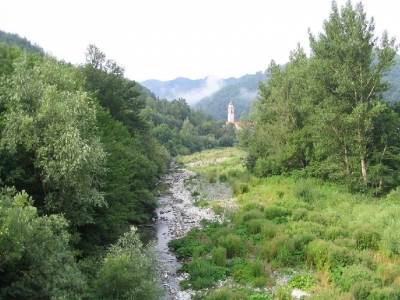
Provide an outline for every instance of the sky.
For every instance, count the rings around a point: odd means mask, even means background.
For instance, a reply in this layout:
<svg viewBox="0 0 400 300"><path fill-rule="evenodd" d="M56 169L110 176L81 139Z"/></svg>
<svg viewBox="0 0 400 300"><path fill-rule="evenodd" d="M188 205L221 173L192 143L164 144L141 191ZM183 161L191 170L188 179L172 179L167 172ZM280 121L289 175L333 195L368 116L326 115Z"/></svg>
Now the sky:
<svg viewBox="0 0 400 300"><path fill-rule="evenodd" d="M290 52L295 49L298 42L308 53L308 28L314 35L322 31L323 21L329 18L331 10L331 0L112 0L0 0L0 30L17 34L40 46L47 52L61 60L75 64L85 63L85 51L89 44L94 44L111 59L125 68L125 77L140 82L150 79L166 81L181 77L200 79L210 76L220 78L237 77L266 70L272 59L281 64L288 62ZM363 5L368 18L374 17L376 28L375 32L378 37L385 30L400 43L400 0L363 0ZM347 0L337 0L338 7L343 6Z"/></svg>

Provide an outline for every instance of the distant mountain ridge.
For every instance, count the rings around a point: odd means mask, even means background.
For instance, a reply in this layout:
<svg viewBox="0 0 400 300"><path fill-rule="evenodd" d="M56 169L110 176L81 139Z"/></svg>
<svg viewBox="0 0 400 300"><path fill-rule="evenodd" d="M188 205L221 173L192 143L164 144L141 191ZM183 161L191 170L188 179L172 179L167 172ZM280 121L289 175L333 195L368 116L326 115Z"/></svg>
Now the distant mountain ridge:
<svg viewBox="0 0 400 300"><path fill-rule="evenodd" d="M193 80L185 77L179 77L173 80L163 81L153 79L140 82L140 84L149 89L158 97L170 100L183 98L192 106L204 97L208 96L224 87L237 81L239 79L233 77L226 79L222 79L210 76L200 79Z"/></svg>
<svg viewBox="0 0 400 300"><path fill-rule="evenodd" d="M140 83L154 93L157 97L171 100L180 98L184 98L192 107L202 109L205 113L210 115L217 119L223 120L227 118L227 106L229 101L233 101L235 108L235 118L238 120L244 111L250 111L252 101L256 99L258 86L258 82L266 80L266 73L258 72L254 74L248 74L238 78L231 77L226 79L221 79L213 77L206 77L203 79L193 80L181 77L169 81L151 80L147 80Z"/></svg>

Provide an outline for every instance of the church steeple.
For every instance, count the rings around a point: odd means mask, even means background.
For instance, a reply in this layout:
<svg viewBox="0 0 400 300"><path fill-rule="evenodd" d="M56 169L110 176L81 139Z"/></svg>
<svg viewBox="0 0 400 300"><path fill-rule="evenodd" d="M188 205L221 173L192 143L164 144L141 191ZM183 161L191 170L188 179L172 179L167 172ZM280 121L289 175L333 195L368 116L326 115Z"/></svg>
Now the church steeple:
<svg viewBox="0 0 400 300"><path fill-rule="evenodd" d="M232 102L231 100L228 106L228 122L234 122L234 107L232 103Z"/></svg>

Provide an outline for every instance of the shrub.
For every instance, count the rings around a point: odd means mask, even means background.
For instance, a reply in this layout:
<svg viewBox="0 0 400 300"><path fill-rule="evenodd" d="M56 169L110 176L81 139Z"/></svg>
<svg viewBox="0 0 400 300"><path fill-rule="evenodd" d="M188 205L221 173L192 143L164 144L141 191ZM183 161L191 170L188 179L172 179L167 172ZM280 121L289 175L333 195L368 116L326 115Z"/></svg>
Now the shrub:
<svg viewBox="0 0 400 300"><path fill-rule="evenodd" d="M396 221L391 224L391 225L386 227L383 233L382 238L380 242L380 248L384 251L388 253L390 255L399 255L400 253L400 229L399 231L400 224L400 220L396 220Z"/></svg>
<svg viewBox="0 0 400 300"><path fill-rule="evenodd" d="M369 269L363 266L359 265L352 265L345 268L344 269L342 274L340 278L339 277L336 283L343 291L349 291L354 284L358 282L367 281L372 282L374 286L381 286L382 282L378 275Z"/></svg>
<svg viewBox="0 0 400 300"><path fill-rule="evenodd" d="M196 190L197 191L193 191L191 194L192 197L195 197L200 195L200 193Z"/></svg>
<svg viewBox="0 0 400 300"><path fill-rule="evenodd" d="M235 183L232 188L235 195L239 195L244 194L249 192L249 187L247 183L243 183L242 182L238 183Z"/></svg>
<svg viewBox="0 0 400 300"><path fill-rule="evenodd" d="M218 244L226 249L228 259L229 258L231 258L235 256L239 256L243 252L243 248L244 246L240 237L232 233L231 233L226 236L221 236L218 240Z"/></svg>
<svg viewBox="0 0 400 300"><path fill-rule="evenodd" d="M370 226L364 226L356 230L354 234L354 238L356 239L356 248L359 250L364 250L368 249L373 250L378 250L379 244L380 239L381 241L381 237L380 233Z"/></svg>
<svg viewBox="0 0 400 300"><path fill-rule="evenodd" d="M248 299L248 295L246 292L242 291L233 291L226 288L223 288L223 289L215 291L213 291L204 299L207 300L222 300L241 299Z"/></svg>
<svg viewBox="0 0 400 300"><path fill-rule="evenodd" d="M223 247L216 247L218 248L213 248L211 252L212 258L212 259L216 265L224 267L226 266L226 260L227 252L225 248Z"/></svg>
<svg viewBox="0 0 400 300"><path fill-rule="evenodd" d="M228 179L226 174L220 174L219 177L219 181L222 182L226 182L227 180Z"/></svg>
<svg viewBox="0 0 400 300"><path fill-rule="evenodd" d="M313 266L318 270L323 270L327 264L328 260L328 255L330 247L332 247L333 243L318 239L313 241L308 244L305 250L306 250L306 260L308 264L308 265Z"/></svg>
<svg viewBox="0 0 400 300"><path fill-rule="evenodd" d="M334 226L327 228L324 235L326 239L331 240L335 240L339 238L339 239L348 238L350 235L349 231L345 229L342 227L337 226Z"/></svg>
<svg viewBox="0 0 400 300"><path fill-rule="evenodd" d="M284 208L274 205L269 205L271 206L266 206L264 209L264 214L267 219L272 220L277 223L281 223L284 219L285 220L287 219L285 218L291 214L291 212Z"/></svg>
<svg viewBox="0 0 400 300"><path fill-rule="evenodd" d="M371 291L374 287L374 283L370 281L362 281L354 283L350 289L351 294L353 295L354 299L359 300L363 300L368 299L369 296Z"/></svg>
<svg viewBox="0 0 400 300"><path fill-rule="evenodd" d="M293 221L306 220L309 212L307 209L303 208L296 208L292 213L292 219Z"/></svg>
<svg viewBox="0 0 400 300"><path fill-rule="evenodd" d="M292 288L297 288L306 291L310 292L317 282L317 278L315 275L306 273L301 273L303 274L297 274L291 278L288 282L288 286Z"/></svg>
<svg viewBox="0 0 400 300"><path fill-rule="evenodd" d="M226 269L215 265L209 260L205 259L198 259L194 260L188 264L188 271L190 275L188 281L193 285L191 286L195 289L205 288L214 286L216 281L224 279L226 276Z"/></svg>
<svg viewBox="0 0 400 300"><path fill-rule="evenodd" d="M314 192L310 183L307 182L302 180L302 181L297 184L294 189L294 194L297 199L298 197L298 199L308 203L313 202L315 198Z"/></svg>
<svg viewBox="0 0 400 300"><path fill-rule="evenodd" d="M400 291L399 287L384 287L382 288L374 288L371 292L368 298L368 300L389 300L400 299Z"/></svg>
<svg viewBox="0 0 400 300"><path fill-rule="evenodd" d="M258 209L252 209L252 210L245 212L242 216L242 222L246 222L252 219L259 219L264 218L264 214Z"/></svg>
<svg viewBox="0 0 400 300"><path fill-rule="evenodd" d="M177 255L179 259L191 257L193 253L195 247L199 246L199 244L194 237L190 236L186 236L180 239L172 240L168 243L168 247L172 250L176 252Z"/></svg>
<svg viewBox="0 0 400 300"><path fill-rule="evenodd" d="M279 228L278 225L275 224L271 221L267 220L262 224L261 231L261 235L266 238L269 239L273 238L277 233Z"/></svg>
<svg viewBox="0 0 400 300"><path fill-rule="evenodd" d="M252 210L257 209L261 211L262 211L263 207L261 206L260 202L249 202L245 204L244 204L242 208L243 211L246 212Z"/></svg>
<svg viewBox="0 0 400 300"><path fill-rule="evenodd" d="M211 239L214 245L216 245L219 238L222 237L227 236L227 235L232 233L233 232L233 228L229 227L223 227L218 229L212 234L211 235Z"/></svg>
<svg viewBox="0 0 400 300"><path fill-rule="evenodd" d="M271 240L264 243L263 253L268 260L277 260L275 261L289 264L292 259L291 255L295 248L294 244L294 240L288 236L284 235L278 235Z"/></svg>
<svg viewBox="0 0 400 300"><path fill-rule="evenodd" d="M261 229L262 229L265 223L265 220L263 219L252 219L247 223L248 231L251 234L257 234L261 233Z"/></svg>

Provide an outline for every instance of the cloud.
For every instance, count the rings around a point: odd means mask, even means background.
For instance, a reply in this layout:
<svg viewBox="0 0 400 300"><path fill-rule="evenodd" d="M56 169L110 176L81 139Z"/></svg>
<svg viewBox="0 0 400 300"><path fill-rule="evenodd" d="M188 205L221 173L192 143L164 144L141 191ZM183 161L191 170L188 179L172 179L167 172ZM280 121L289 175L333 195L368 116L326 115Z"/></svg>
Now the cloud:
<svg viewBox="0 0 400 300"><path fill-rule="evenodd" d="M240 94L238 95L238 99L239 98L247 100L255 100L257 97L258 90L253 91L249 91L249 90L245 88L241 88L240 90Z"/></svg>
<svg viewBox="0 0 400 300"><path fill-rule="evenodd" d="M205 83L202 87L194 89L190 91L176 96L186 99L186 100L189 105L193 105L203 98L210 95L215 92L222 88L225 84L224 80L212 76L208 76L206 79Z"/></svg>

